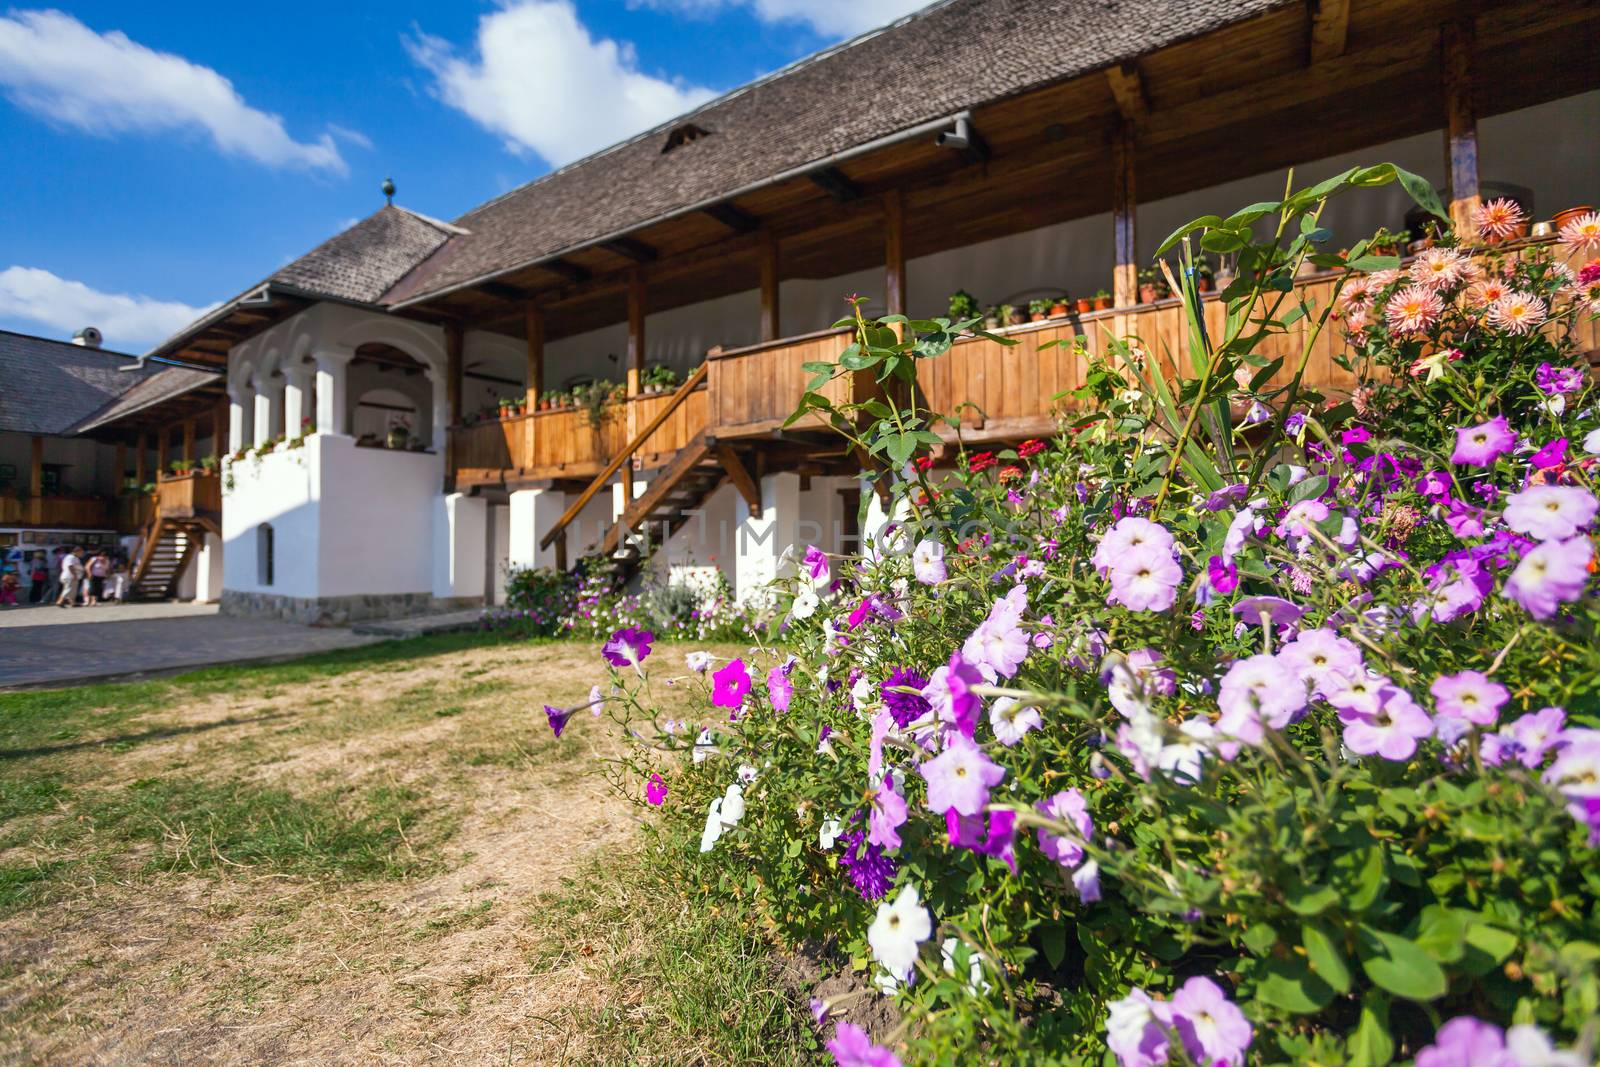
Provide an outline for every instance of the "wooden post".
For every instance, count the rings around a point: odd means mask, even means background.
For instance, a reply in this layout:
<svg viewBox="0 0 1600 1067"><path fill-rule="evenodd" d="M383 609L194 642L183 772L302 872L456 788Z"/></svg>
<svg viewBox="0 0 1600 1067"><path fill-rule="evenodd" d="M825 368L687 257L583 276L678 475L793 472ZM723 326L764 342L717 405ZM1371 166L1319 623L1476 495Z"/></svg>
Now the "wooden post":
<svg viewBox="0 0 1600 1067"><path fill-rule="evenodd" d="M530 301L525 308L526 358L525 379L526 383L525 410L530 413L536 410L540 395L544 390L543 378L545 325L543 310Z"/></svg>
<svg viewBox="0 0 1600 1067"><path fill-rule="evenodd" d="M906 315L907 299L905 247L905 200L903 190L897 188L884 194L885 230L885 303L888 314Z"/></svg>
<svg viewBox="0 0 1600 1067"><path fill-rule="evenodd" d="M780 335L780 301L779 248L777 234L768 228L760 232L760 339L764 341L776 340Z"/></svg>
<svg viewBox="0 0 1600 1067"><path fill-rule="evenodd" d="M220 461L221 457L227 453L228 401L224 398L213 408L212 421L212 455Z"/></svg>
<svg viewBox="0 0 1600 1067"><path fill-rule="evenodd" d="M146 473L147 441L145 432L141 430L137 435L135 450L135 479L136 487L142 492L143 487L146 483Z"/></svg>
<svg viewBox="0 0 1600 1067"><path fill-rule="evenodd" d="M43 523L43 505L42 501L43 481L43 455L44 437L35 434L31 439L30 474L29 522L35 526Z"/></svg>
<svg viewBox="0 0 1600 1067"><path fill-rule="evenodd" d="M1131 123L1123 119L1115 134L1112 147L1113 184L1112 214L1114 245L1114 263L1113 286L1114 306L1119 309L1137 304L1136 204L1133 133ZM1119 334L1124 330L1119 326L1115 328Z"/></svg>
<svg viewBox="0 0 1600 1067"><path fill-rule="evenodd" d="M186 463L193 463L195 458L194 453L196 424L194 418L184 420L182 427L182 460Z"/></svg>
<svg viewBox="0 0 1600 1067"><path fill-rule="evenodd" d="M628 405L627 410L629 417L626 424L631 439L633 422L631 418L633 407L631 400L640 395L646 341L645 330L646 294L644 274L640 268L635 268L629 272L627 289L628 334L626 372ZM627 507L634 500L632 459L619 470L623 493L623 508Z"/></svg>
<svg viewBox="0 0 1600 1067"><path fill-rule="evenodd" d="M1472 96L1472 65L1473 31L1470 20L1463 19L1446 23L1442 31L1442 41L1446 118L1446 146L1449 181L1449 211L1454 228L1460 237L1469 238L1475 235L1472 225L1473 213L1481 202L1478 180L1478 150L1476 121Z"/></svg>
<svg viewBox="0 0 1600 1067"><path fill-rule="evenodd" d="M447 365L446 370L446 393L449 425L446 434L445 492L454 491L455 480L454 429L462 423L464 356L464 332L459 323L448 323L445 327Z"/></svg>
<svg viewBox="0 0 1600 1067"><path fill-rule="evenodd" d="M170 442L171 427L170 424L161 427L157 432L156 480L159 480L167 468L167 455Z"/></svg>

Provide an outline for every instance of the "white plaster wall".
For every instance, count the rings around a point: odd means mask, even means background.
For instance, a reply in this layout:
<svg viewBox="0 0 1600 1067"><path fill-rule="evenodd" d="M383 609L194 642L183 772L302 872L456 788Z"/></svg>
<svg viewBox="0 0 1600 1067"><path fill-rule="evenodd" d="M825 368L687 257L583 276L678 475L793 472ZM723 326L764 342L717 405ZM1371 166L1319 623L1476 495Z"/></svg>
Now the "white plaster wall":
<svg viewBox="0 0 1600 1067"><path fill-rule="evenodd" d="M520 568L533 567L553 567L555 563L554 547L542 549L538 547L539 540L558 520L566 506L565 492L554 489L516 490L509 495L509 504L506 509L506 564Z"/></svg>
<svg viewBox="0 0 1600 1067"><path fill-rule="evenodd" d="M488 507L485 500L458 493L434 496L432 508L432 558L433 568L432 593L437 598L480 597L484 594L485 562L485 525Z"/></svg>
<svg viewBox="0 0 1600 1067"><path fill-rule="evenodd" d="M223 546L221 538L214 534L206 533L200 550L193 563L196 582L194 594L196 600L209 603L220 599L224 581Z"/></svg>
<svg viewBox="0 0 1600 1067"><path fill-rule="evenodd" d="M223 582L225 589L243 592L261 592L308 599L317 596L320 547L319 459L324 437L314 434L301 449L281 451L231 464L234 487L228 491L225 479L222 518L223 540ZM274 581L269 587L258 583L257 527L264 522L274 527Z"/></svg>
<svg viewBox="0 0 1600 1067"><path fill-rule="evenodd" d="M505 604L507 574L510 557L510 507L506 505L493 505L489 507L490 521L493 530L491 559L492 575L491 603L497 606Z"/></svg>
<svg viewBox="0 0 1600 1067"><path fill-rule="evenodd" d="M430 518L444 478L442 455L357 447L350 437L318 434L309 439L321 461L320 552L317 568L317 595L324 597L369 594L429 592L433 586L433 526ZM482 595L482 521L479 514L477 595Z"/></svg>

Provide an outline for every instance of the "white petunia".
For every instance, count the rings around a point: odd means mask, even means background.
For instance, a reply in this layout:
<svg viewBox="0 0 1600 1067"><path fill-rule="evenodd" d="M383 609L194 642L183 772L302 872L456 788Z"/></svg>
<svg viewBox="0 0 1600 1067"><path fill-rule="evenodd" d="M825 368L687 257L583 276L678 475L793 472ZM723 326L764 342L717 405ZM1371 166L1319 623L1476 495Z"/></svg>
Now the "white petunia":
<svg viewBox="0 0 1600 1067"><path fill-rule="evenodd" d="M984 953L973 949L969 956L967 991L972 994L980 991L984 994L990 993L992 986L983 976ZM955 952L960 943L957 937L949 937L944 940L941 946L941 956L943 968L948 975L956 976L956 965Z"/></svg>
<svg viewBox="0 0 1600 1067"><path fill-rule="evenodd" d="M1179 784L1190 785L1200 782L1204 762L1210 750L1215 734L1212 724L1205 718L1197 716L1186 721L1179 728L1179 732L1185 736L1185 741L1163 745L1156 760L1159 768Z"/></svg>
<svg viewBox="0 0 1600 1067"><path fill-rule="evenodd" d="M716 750L711 729L703 728L696 740L693 748L692 757L693 763L697 765L702 763Z"/></svg>
<svg viewBox="0 0 1600 1067"><path fill-rule="evenodd" d="M914 970L920 943L929 939L932 930L931 917L920 903L916 886L907 884L893 901L880 903L876 916L868 931L868 941L875 959L892 975L901 981L908 981Z"/></svg>
<svg viewBox="0 0 1600 1067"><path fill-rule="evenodd" d="M1589 432L1584 439L1583 447L1586 452L1593 454L1600 454L1600 427Z"/></svg>
<svg viewBox="0 0 1600 1067"><path fill-rule="evenodd" d="M796 619L807 619L813 615L819 605L819 598L811 588L802 588L796 595L791 606L791 615Z"/></svg>
<svg viewBox="0 0 1600 1067"><path fill-rule="evenodd" d="M712 799L710 804L700 843L700 851L704 853L710 851L720 838L723 829L720 815L721 797Z"/></svg>
<svg viewBox="0 0 1600 1067"><path fill-rule="evenodd" d="M710 668L716 658L711 653L704 651L691 651L685 657L688 669L696 673L703 674Z"/></svg>
<svg viewBox="0 0 1600 1067"><path fill-rule="evenodd" d="M918 582L927 585L934 585L947 579L947 570L944 560L944 550L942 544L930 539L924 539L917 544L912 554L913 572Z"/></svg>
<svg viewBox="0 0 1600 1067"><path fill-rule="evenodd" d="M825 851L832 849L836 841L843 831L843 824L839 819L829 818L824 821L819 832L819 847Z"/></svg>
<svg viewBox="0 0 1600 1067"><path fill-rule="evenodd" d="M990 709L989 719L996 738L1005 746L1012 747L1019 743L1029 731L1042 727L1042 715L1037 707L1020 703L1015 697L1003 696L996 699Z"/></svg>

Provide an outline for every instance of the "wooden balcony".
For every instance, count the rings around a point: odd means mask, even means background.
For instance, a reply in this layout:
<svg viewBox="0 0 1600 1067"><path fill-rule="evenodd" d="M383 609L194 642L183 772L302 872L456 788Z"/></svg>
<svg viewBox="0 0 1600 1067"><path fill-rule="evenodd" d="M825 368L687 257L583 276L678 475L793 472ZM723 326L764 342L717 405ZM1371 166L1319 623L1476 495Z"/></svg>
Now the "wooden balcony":
<svg viewBox="0 0 1600 1067"><path fill-rule="evenodd" d="M1020 343L1009 347L983 337L961 338L946 354L919 364L919 403L935 411L960 416L963 438L969 442L1013 441L1054 432L1059 415L1073 404L1064 394L1083 386L1088 362L1083 353L1105 357L1112 334L1135 337L1170 382L1179 372L1192 375L1186 315L1180 298L1023 324L996 331ZM705 444L752 446L772 440L795 409L812 375L803 369L805 362L834 362L851 340L850 330L836 329L729 350L714 350L708 355L706 380L632 456L643 469L662 467L703 432ZM604 425L596 431L581 410L540 413L455 431L457 482L499 482L509 478L590 478L603 469L650 420L671 398L642 397L608 409ZM1349 392L1356 378L1334 360L1346 345L1337 323L1330 323L1311 347L1304 384L1331 396ZM1256 350L1265 360L1284 359L1271 385L1283 386L1293 378L1309 325L1303 317L1285 333L1270 337ZM1301 301L1322 309L1332 300L1337 275L1329 272L1303 275L1280 307L1281 315ZM836 403L861 401L878 388L870 372L859 372L830 381L824 392ZM1224 331L1226 310L1217 293L1203 295L1207 333L1215 341ZM1575 329L1580 350L1600 357L1600 324L1586 319ZM828 429L825 420L811 414L788 429L791 434ZM1517 246L1526 249L1545 242L1533 239ZM1050 340L1067 343L1042 349Z"/></svg>
<svg viewBox="0 0 1600 1067"><path fill-rule="evenodd" d="M171 520L216 519L221 513L221 483L218 473L196 470L186 474L159 476L155 496L155 507L161 518Z"/></svg>
<svg viewBox="0 0 1600 1067"><path fill-rule="evenodd" d="M457 486L485 485L510 480L591 479L631 440L638 428L646 427L670 403L671 393L637 397L605 407L599 426L595 427L587 410L573 408L536 412L450 430ZM637 455L644 467L655 467L669 460L706 426L708 390L698 387L647 440Z"/></svg>
<svg viewBox="0 0 1600 1067"><path fill-rule="evenodd" d="M46 529L80 529L111 530L118 529L118 505L116 500L100 497L67 494L21 499L12 496L0 497L0 526L24 526Z"/></svg>

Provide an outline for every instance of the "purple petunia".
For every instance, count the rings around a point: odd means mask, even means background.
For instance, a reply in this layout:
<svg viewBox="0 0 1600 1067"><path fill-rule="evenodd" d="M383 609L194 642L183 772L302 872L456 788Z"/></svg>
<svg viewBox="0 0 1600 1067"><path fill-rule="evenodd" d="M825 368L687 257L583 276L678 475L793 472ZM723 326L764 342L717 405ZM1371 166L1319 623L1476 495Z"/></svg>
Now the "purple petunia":
<svg viewBox="0 0 1600 1067"><path fill-rule="evenodd" d="M775 666L768 671L767 680L769 698L774 709L781 712L789 709L794 692L794 686L788 675L792 662Z"/></svg>
<svg viewBox="0 0 1600 1067"><path fill-rule="evenodd" d="M1258 746L1263 740L1265 726L1280 730L1290 724L1306 706L1306 685L1278 658L1270 654L1257 654L1234 662L1221 680L1218 695L1218 705L1222 713L1216 725L1218 733L1227 738L1217 748L1224 758L1233 759L1241 742Z"/></svg>
<svg viewBox="0 0 1600 1067"><path fill-rule="evenodd" d="M1016 813L1008 810L989 810L986 818L982 815L961 815L952 807L945 812L949 845L960 847L1002 860L1015 875L1017 869L1014 845Z"/></svg>
<svg viewBox="0 0 1600 1067"><path fill-rule="evenodd" d="M668 794L668 787L659 773L652 773L647 781L645 794L647 802L653 806L659 806L663 804Z"/></svg>
<svg viewBox="0 0 1600 1067"><path fill-rule="evenodd" d="M893 776L885 772L879 786L869 792L870 799L868 840L873 844L888 849L898 848L902 843L897 829L907 821L907 805L904 798L895 787Z"/></svg>
<svg viewBox="0 0 1600 1067"><path fill-rule="evenodd" d="M1434 733L1434 722L1405 690L1392 685L1379 688L1376 707L1369 710L1348 706L1339 708L1338 714L1344 725L1343 737L1345 748L1355 755L1378 755L1390 761L1405 761L1414 754L1420 741Z"/></svg>
<svg viewBox="0 0 1600 1067"><path fill-rule="evenodd" d="M1555 615L1561 604L1574 602L1581 598L1587 585L1593 549L1587 537L1575 537L1568 540L1548 540L1526 553L1504 586L1504 595L1514 601L1536 619L1547 619Z"/></svg>
<svg viewBox="0 0 1600 1067"><path fill-rule="evenodd" d="M1170 1063L1169 1036L1171 1025L1170 1004L1152 999L1143 989L1133 988L1126 997L1109 1002L1106 1024L1106 1044L1122 1067L1158 1067Z"/></svg>
<svg viewBox="0 0 1600 1067"><path fill-rule="evenodd" d="M1438 714L1464 720L1475 725L1484 726L1492 725L1497 719L1500 707L1509 699L1509 691L1503 686L1490 680L1479 671L1465 670L1451 675L1439 676L1429 688L1435 700Z"/></svg>
<svg viewBox="0 0 1600 1067"><path fill-rule="evenodd" d="M990 760L977 744L963 734L952 736L944 752L919 766L918 772L927 782L927 808L940 813L953 809L962 815L976 815L988 801L989 790L1005 778L1006 770Z"/></svg>
<svg viewBox="0 0 1600 1067"><path fill-rule="evenodd" d="M827 554L815 545L810 545L807 549L804 556L804 568L815 584L826 584L830 575L830 566Z"/></svg>
<svg viewBox="0 0 1600 1067"><path fill-rule="evenodd" d="M865 1031L850 1023L841 1021L837 1026L834 1038L826 1043L826 1048L832 1056L837 1067L901 1067L901 1061L889 1050L873 1043Z"/></svg>
<svg viewBox="0 0 1600 1067"><path fill-rule="evenodd" d="M1491 766L1514 762L1530 769L1538 768L1551 752L1565 745L1563 734L1566 722L1564 709L1557 707L1545 707L1501 727L1497 732L1484 736L1481 750L1483 762Z"/></svg>
<svg viewBox="0 0 1600 1067"><path fill-rule="evenodd" d="M1176 599L1177 590L1183 579L1182 569L1173 558L1171 549L1151 541L1117 554L1114 558L1109 573L1113 599L1132 611L1146 611L1163 612L1171 608Z"/></svg>
<svg viewBox="0 0 1600 1067"><path fill-rule="evenodd" d="M1062 834L1043 828L1036 831L1039 848L1044 855L1064 867L1076 868L1087 858L1084 846L1093 833L1094 823L1083 794L1075 788L1068 788L1035 805L1040 814L1075 827L1076 834Z"/></svg>
<svg viewBox="0 0 1600 1067"><path fill-rule="evenodd" d="M1362 654L1355 644L1327 628L1317 628L1299 632L1294 641L1284 646L1277 655L1280 661L1306 683L1312 695L1326 698L1343 687L1348 679L1361 673L1364 669Z"/></svg>
<svg viewBox="0 0 1600 1067"><path fill-rule="evenodd" d="M894 859L887 855L884 848L867 840L867 831L861 827L839 837L843 847L840 863L852 885L863 899L870 902L885 897L893 883L897 868Z"/></svg>
<svg viewBox="0 0 1600 1067"><path fill-rule="evenodd" d="M614 631L602 648L602 654L609 664L616 667L632 667L637 670L650 653L654 635L649 631L643 631L632 628L625 628Z"/></svg>
<svg viewBox="0 0 1600 1067"><path fill-rule="evenodd" d="M949 664L936 670L922 691L940 720L955 726L958 732L968 738L972 738L982 710L982 699L972 691L972 686L980 684L985 680L976 667L968 663L959 651L952 654Z"/></svg>
<svg viewBox="0 0 1600 1067"><path fill-rule="evenodd" d="M1506 523L1512 530L1539 540L1557 540L1571 538L1592 521L1600 507L1593 495L1581 487L1556 485L1532 485L1507 498L1504 515Z"/></svg>
<svg viewBox="0 0 1600 1067"><path fill-rule="evenodd" d="M1506 417L1501 415L1483 424L1456 429L1457 438L1451 458L1451 463L1483 467L1491 466L1498 457L1512 450L1516 444L1516 434L1510 430Z"/></svg>
<svg viewBox="0 0 1600 1067"><path fill-rule="evenodd" d="M738 710L752 685L752 680L742 659L734 659L713 674L713 688L712 703L717 706Z"/></svg>
<svg viewBox="0 0 1600 1067"><path fill-rule="evenodd" d="M559 738L574 712L569 709L561 709L548 705L544 705L544 710L547 716L549 725L554 735Z"/></svg>
<svg viewBox="0 0 1600 1067"><path fill-rule="evenodd" d="M1229 1000L1222 988L1209 978L1196 976L1188 979L1173 996L1170 1005L1171 1021L1189 1055L1195 1062L1213 1067L1242 1067L1253 1036L1252 1027L1241 1010Z"/></svg>

